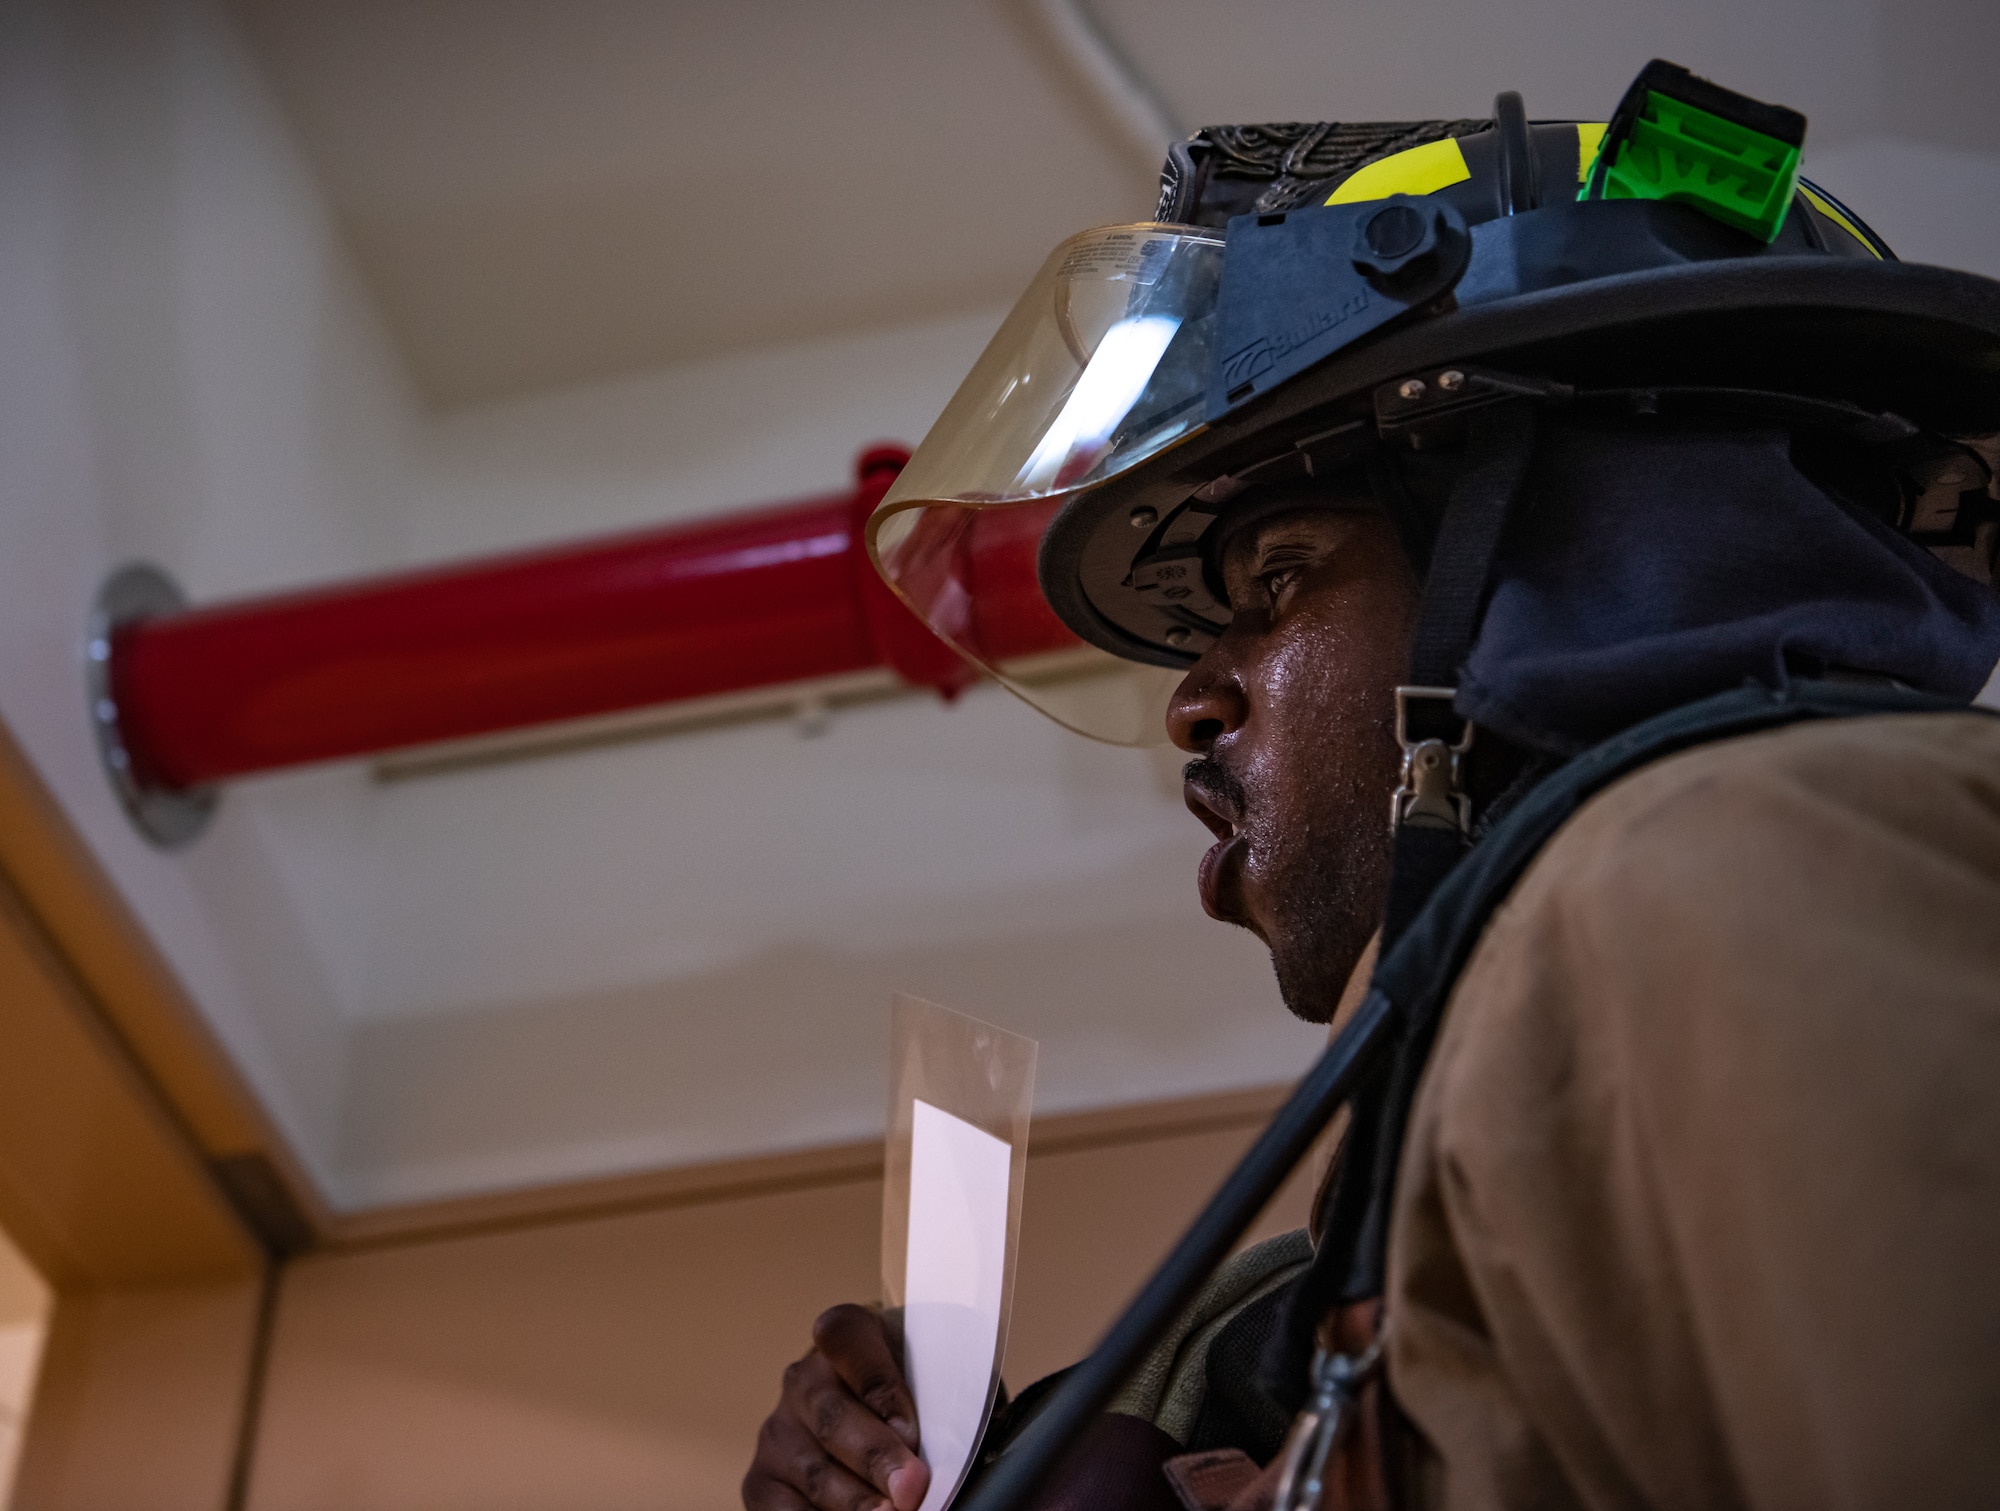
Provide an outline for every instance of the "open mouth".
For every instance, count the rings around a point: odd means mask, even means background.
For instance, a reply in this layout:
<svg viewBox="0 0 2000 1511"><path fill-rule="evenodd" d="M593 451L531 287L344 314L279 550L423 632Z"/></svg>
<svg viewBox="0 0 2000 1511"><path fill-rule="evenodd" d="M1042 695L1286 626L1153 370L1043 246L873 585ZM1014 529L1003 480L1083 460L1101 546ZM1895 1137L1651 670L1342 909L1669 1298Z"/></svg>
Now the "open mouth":
<svg viewBox="0 0 2000 1511"><path fill-rule="evenodd" d="M1197 885L1203 908L1213 919L1240 924L1247 922L1241 899L1241 879L1247 839L1242 830L1242 806L1236 795L1226 789L1236 786L1211 760L1191 763L1184 779L1184 803L1217 839L1204 855L1198 867Z"/></svg>
<svg viewBox="0 0 2000 1511"><path fill-rule="evenodd" d="M1241 876L1245 841L1238 836L1219 841L1204 854L1198 868L1197 885L1204 910L1213 918L1221 921L1248 925L1241 904Z"/></svg>

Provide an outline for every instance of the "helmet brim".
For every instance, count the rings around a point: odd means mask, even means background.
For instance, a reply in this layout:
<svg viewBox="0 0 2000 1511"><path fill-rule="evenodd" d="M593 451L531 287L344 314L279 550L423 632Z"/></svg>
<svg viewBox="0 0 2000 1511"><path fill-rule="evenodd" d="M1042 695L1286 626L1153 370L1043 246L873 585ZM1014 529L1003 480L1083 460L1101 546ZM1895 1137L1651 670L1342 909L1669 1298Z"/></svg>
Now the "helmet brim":
<svg viewBox="0 0 2000 1511"><path fill-rule="evenodd" d="M1406 374L1449 363L1483 364L1589 387L1704 385L1767 389L1833 399L1896 414L1940 435L1971 436L2000 432L2000 282L1951 269L1888 261L1769 255L1691 263L1597 278L1481 303L1413 322L1329 360L1218 420L1137 468L1072 496L1050 523L1040 545L1038 574L1046 602L1077 636L1115 656L1165 667L1185 667L1196 658L1123 629L1098 603L1122 581L1132 555L1125 521L1142 508L1166 515L1196 489L1278 453L1348 417L1367 414L1376 388Z"/></svg>

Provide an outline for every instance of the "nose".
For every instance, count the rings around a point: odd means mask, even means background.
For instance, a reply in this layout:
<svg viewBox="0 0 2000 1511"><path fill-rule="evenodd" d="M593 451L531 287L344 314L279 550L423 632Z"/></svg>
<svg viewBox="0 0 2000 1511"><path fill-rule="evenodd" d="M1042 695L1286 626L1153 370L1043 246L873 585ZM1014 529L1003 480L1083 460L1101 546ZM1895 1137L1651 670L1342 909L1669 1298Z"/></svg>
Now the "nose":
<svg viewBox="0 0 2000 1511"><path fill-rule="evenodd" d="M1167 708L1166 725L1169 737L1179 749L1195 755L1208 755L1217 741L1241 728L1248 713L1247 703L1240 679L1212 650L1193 667L1175 691Z"/></svg>

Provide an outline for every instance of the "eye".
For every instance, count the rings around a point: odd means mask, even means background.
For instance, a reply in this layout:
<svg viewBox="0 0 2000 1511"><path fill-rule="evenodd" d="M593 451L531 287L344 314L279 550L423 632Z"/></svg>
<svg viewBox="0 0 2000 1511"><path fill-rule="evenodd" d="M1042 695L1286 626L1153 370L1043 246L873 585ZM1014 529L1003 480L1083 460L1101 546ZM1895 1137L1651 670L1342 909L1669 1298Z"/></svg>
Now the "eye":
<svg viewBox="0 0 2000 1511"><path fill-rule="evenodd" d="M1229 596L1232 610L1237 613L1253 612L1268 613L1295 581L1302 565L1293 561L1253 571L1238 579Z"/></svg>
<svg viewBox="0 0 2000 1511"><path fill-rule="evenodd" d="M1255 578L1265 601L1274 603L1293 587L1304 572L1308 563L1300 556L1287 553L1275 555L1264 563Z"/></svg>
<svg viewBox="0 0 2000 1511"><path fill-rule="evenodd" d="M1272 529L1250 549L1225 566L1224 574L1230 605L1238 613L1274 614L1282 609L1285 599L1328 554L1331 545L1322 530Z"/></svg>

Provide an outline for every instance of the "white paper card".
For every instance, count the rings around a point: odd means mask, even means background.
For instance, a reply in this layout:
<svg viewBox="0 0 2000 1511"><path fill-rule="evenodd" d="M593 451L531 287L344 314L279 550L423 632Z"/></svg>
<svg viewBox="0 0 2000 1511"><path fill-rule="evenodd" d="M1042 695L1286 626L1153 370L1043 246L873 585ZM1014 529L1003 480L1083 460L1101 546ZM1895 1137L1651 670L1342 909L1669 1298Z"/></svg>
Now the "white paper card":
<svg viewBox="0 0 2000 1511"><path fill-rule="evenodd" d="M933 1476L920 1511L941 1511L958 1487L984 1427L996 1360L1002 1303L1010 1182L1010 1144L919 1099L914 1101L905 1292L905 1360L918 1414L921 1453Z"/></svg>

